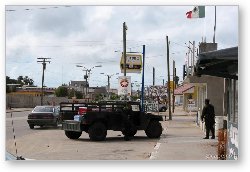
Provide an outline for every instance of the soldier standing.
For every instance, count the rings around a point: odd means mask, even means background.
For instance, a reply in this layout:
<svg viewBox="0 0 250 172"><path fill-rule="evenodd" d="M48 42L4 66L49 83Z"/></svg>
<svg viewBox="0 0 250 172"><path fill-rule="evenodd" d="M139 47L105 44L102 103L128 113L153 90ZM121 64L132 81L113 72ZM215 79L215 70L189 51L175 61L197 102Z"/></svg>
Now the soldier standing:
<svg viewBox="0 0 250 172"><path fill-rule="evenodd" d="M205 118L206 133L206 137L202 138L205 139L209 139L209 134L211 129L212 135L211 139L215 139L215 131L214 127L215 121L214 117L215 119L214 107L213 105L209 103L209 99L205 99L205 105L202 111L202 114L201 119L203 123Z"/></svg>

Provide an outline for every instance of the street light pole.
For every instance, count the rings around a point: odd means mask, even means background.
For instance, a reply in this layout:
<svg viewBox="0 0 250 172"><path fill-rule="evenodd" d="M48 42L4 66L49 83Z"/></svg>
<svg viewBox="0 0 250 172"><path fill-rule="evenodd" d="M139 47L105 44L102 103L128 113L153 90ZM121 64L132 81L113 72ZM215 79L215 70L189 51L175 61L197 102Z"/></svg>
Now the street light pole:
<svg viewBox="0 0 250 172"><path fill-rule="evenodd" d="M173 91L172 104L172 111L174 114L175 104L175 97L174 93L175 87L175 62L173 59Z"/></svg>
<svg viewBox="0 0 250 172"><path fill-rule="evenodd" d="M87 95L87 89L88 85L87 87L88 80L87 82L88 76L88 70L84 70L82 71L86 71L86 73L84 77L85 79L85 99Z"/></svg>
<svg viewBox="0 0 250 172"><path fill-rule="evenodd" d="M170 107L171 103L171 99L170 95L171 97L170 92L170 71L169 64L170 66L169 61L169 45L168 36L166 36L167 46L167 61L168 75L168 90L167 88L168 92L168 99L169 109L168 107L169 111L169 120L172 120L171 109L171 105ZM166 115L165 118L166 120Z"/></svg>
<svg viewBox="0 0 250 172"><path fill-rule="evenodd" d="M84 77L86 83L85 84L85 94L84 98L86 98L87 94L88 94L87 89L89 86L87 85L88 83L88 73L90 75L91 70L95 68L96 67L102 67L102 65L100 65L94 66L88 69L85 67L81 65L76 65L76 67L80 67L86 69L81 71L86 71L86 73Z"/></svg>
<svg viewBox="0 0 250 172"><path fill-rule="evenodd" d="M116 74L107 75L109 74L104 75L108 77L108 99L110 99L110 80L113 75L118 75L120 73L114 73ZM101 73L99 74L103 74L105 73Z"/></svg>
<svg viewBox="0 0 250 172"><path fill-rule="evenodd" d="M110 99L110 80L111 76L107 75L108 79L108 99Z"/></svg>

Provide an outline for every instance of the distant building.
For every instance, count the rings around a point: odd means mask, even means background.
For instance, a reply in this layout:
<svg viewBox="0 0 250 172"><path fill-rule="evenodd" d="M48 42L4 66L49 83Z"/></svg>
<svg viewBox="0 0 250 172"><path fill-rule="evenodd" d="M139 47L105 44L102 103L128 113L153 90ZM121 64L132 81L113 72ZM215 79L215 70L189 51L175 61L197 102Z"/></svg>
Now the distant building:
<svg viewBox="0 0 250 172"><path fill-rule="evenodd" d="M111 93L118 95L118 89L112 89L111 87L110 92Z"/></svg>
<svg viewBox="0 0 250 172"><path fill-rule="evenodd" d="M81 92L85 95L87 90L89 86L88 82L84 81L71 81L69 87L75 89L73 90Z"/></svg>
<svg viewBox="0 0 250 172"><path fill-rule="evenodd" d="M25 85L21 87L15 87L15 91L9 93L7 94L14 95L24 95L41 96L42 94L42 89L41 87L33 86L29 86ZM48 87L44 87L44 89L43 87L44 95L54 95L56 88Z"/></svg>
<svg viewBox="0 0 250 172"><path fill-rule="evenodd" d="M195 95L194 94L194 86L195 88L194 84L183 84L183 85L178 87L174 90L175 100L175 104L178 105L183 105L183 109L187 109L188 98L192 97L192 99L193 99Z"/></svg>
<svg viewBox="0 0 250 172"><path fill-rule="evenodd" d="M7 85L9 92L13 92L16 91L16 88L21 86L21 84L7 84ZM6 89L7 89L7 88L6 87Z"/></svg>

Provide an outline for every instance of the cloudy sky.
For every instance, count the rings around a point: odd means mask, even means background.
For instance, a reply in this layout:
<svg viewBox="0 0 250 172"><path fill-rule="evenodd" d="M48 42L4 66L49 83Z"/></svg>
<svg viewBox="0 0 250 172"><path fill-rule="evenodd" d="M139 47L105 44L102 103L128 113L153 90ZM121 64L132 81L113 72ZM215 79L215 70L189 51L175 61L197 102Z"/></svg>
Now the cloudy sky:
<svg viewBox="0 0 250 172"><path fill-rule="evenodd" d="M63 5L45 6L18 6L8 5L5 9L6 23L5 27L6 31L6 75L12 78L16 78L21 75L31 77L37 86L41 86L42 70L42 65L36 62L38 57L42 57L51 58L51 63L47 64L47 68L45 72L45 85L51 87L57 87L64 83L68 84L72 80L83 80L83 71L75 65L80 64L88 69L101 64L102 68L95 68L91 71L90 80L90 86L103 86L107 85L107 77L99 73L104 73L110 75L118 72L122 75L119 68L121 53L123 49L122 39L123 41L122 27L124 21L128 27L127 34L127 51L142 52L142 45L146 45L145 76L145 85L152 85L152 75L153 67L155 67L156 77L156 85L161 85L163 79L167 80L167 55L166 36L168 36L170 43L170 56L171 63L170 67L172 68L172 60L176 61L177 74L182 80L182 66L185 62L185 55L188 51L187 45L189 41L195 41L196 47L206 36L206 42L212 42L213 38L214 20L214 6L206 6L206 14L205 18L195 19L186 19L186 13L194 8L194 6L102 6L67 6ZM217 6L216 40L219 49L238 46L238 6ZM141 74L126 74L132 77L132 82L136 81L141 82ZM117 76L111 77L111 88L118 88Z"/></svg>

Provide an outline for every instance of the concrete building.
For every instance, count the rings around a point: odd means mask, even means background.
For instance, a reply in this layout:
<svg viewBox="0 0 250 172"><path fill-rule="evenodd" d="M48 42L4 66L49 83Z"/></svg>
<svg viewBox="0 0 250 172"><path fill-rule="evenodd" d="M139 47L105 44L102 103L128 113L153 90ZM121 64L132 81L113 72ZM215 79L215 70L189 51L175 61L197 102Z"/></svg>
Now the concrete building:
<svg viewBox="0 0 250 172"><path fill-rule="evenodd" d="M200 53L196 66L197 70L196 71L196 75L199 76L208 75L217 77L223 80L223 87L221 87L215 83L213 84L217 85L218 92L213 94L219 93L221 96L221 92L223 93L222 97L223 101L221 106L223 107L222 113L222 117L221 119L223 122L221 126L221 121L215 121L220 125L216 127L224 130L224 142L220 140L219 142L218 149L222 148L221 155L221 159L226 159L237 160L238 158L239 141L238 134L238 120L239 116L238 111L238 47L233 47L226 49L204 53Z"/></svg>
<svg viewBox="0 0 250 172"><path fill-rule="evenodd" d="M19 87L15 87L15 91L8 93L10 95L26 95L37 96L41 96L42 94L42 89L41 87L31 86L33 87L29 86L23 85L25 86ZM51 96L53 96L55 92L56 88L50 87L45 87L43 88L44 94L44 95Z"/></svg>
<svg viewBox="0 0 250 172"><path fill-rule="evenodd" d="M69 87L74 89L76 91L82 92L85 96L86 94L86 93L88 90L89 84L85 81L71 81L69 85Z"/></svg>
<svg viewBox="0 0 250 172"><path fill-rule="evenodd" d="M191 89L194 88L194 84L184 84L178 87L174 90L175 100L175 104L178 105L182 105L184 110L185 109L188 107L186 107L188 100L189 97L190 99L190 94L193 99L194 95L194 90ZM185 95L186 93L186 97Z"/></svg>
<svg viewBox="0 0 250 172"><path fill-rule="evenodd" d="M217 124L216 129L218 129L217 125L218 126L224 125L223 124L223 119L222 121L223 111L224 90L224 79L216 76L206 75L205 74L199 77L194 75L195 73L195 65L189 66L189 65L185 68L189 71L186 72L187 74L186 78L184 79L183 83L191 83L195 85L196 91L195 89L196 95L195 100L197 108L198 116L197 120L198 119L197 123L201 126L200 127L204 129L204 123L202 123L200 119L203 107L204 107L204 102L206 98L209 98L211 103L214 105ZM203 53L217 50L217 43L200 43L199 48L199 53ZM191 62L192 65L195 62ZM194 60L196 59L192 58L190 58Z"/></svg>

